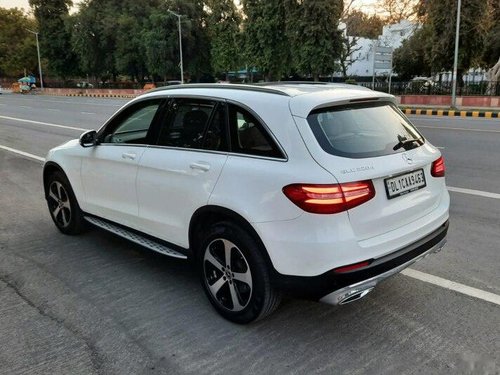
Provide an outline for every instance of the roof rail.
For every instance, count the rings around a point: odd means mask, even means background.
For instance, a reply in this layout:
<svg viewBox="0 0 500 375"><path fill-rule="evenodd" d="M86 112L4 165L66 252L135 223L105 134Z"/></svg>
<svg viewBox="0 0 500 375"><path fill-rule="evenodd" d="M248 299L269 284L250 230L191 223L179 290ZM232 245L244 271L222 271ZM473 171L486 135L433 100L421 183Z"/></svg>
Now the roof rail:
<svg viewBox="0 0 500 375"><path fill-rule="evenodd" d="M260 86L281 85L289 85L287 84L294 85L306 85L304 84L313 85L336 85L336 83L329 82L311 81L275 81L271 82L267 82L259 83L254 84Z"/></svg>
<svg viewBox="0 0 500 375"><path fill-rule="evenodd" d="M291 96L281 90L263 86L264 85L250 84L224 84L226 83L200 84L195 83L193 84L183 84L166 86L158 87L154 89L147 91L148 93L152 92L165 91L177 89L195 89L199 88L220 89L241 90L263 92L285 96Z"/></svg>

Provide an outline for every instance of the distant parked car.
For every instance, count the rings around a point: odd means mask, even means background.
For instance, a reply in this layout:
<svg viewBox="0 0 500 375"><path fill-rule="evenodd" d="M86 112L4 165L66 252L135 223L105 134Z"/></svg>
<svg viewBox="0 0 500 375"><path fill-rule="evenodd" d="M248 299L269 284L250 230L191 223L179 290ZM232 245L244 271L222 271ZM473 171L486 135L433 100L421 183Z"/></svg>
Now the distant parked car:
<svg viewBox="0 0 500 375"><path fill-rule="evenodd" d="M441 87L438 82L433 81L431 78L425 77L415 77L406 85L405 92L407 94L429 94L434 93L436 94L441 93Z"/></svg>
<svg viewBox="0 0 500 375"><path fill-rule="evenodd" d="M75 85L79 88L94 88L94 85L88 82L80 82Z"/></svg>
<svg viewBox="0 0 500 375"><path fill-rule="evenodd" d="M218 84L182 85L152 90L128 103L97 131L88 131L81 136L49 151L43 171L45 193L51 217L59 230L66 234L78 234L87 222L168 256L193 259L208 299L221 315L234 322L247 323L264 317L276 309L283 294L335 304L345 304L362 298L381 281L445 246L448 227L449 196L445 184L445 166L439 150L427 141L397 107L393 96L352 85L300 83L277 83L263 86Z"/></svg>

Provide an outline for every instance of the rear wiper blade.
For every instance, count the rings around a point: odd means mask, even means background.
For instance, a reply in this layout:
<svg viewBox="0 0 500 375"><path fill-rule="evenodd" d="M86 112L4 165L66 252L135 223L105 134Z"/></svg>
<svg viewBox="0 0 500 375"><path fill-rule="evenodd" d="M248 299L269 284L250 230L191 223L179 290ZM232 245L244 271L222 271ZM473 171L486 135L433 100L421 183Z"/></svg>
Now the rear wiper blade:
<svg viewBox="0 0 500 375"><path fill-rule="evenodd" d="M399 141L393 148L394 152L395 151L410 144L416 143L420 145L420 139L412 138L408 138L404 136L398 135L398 141Z"/></svg>

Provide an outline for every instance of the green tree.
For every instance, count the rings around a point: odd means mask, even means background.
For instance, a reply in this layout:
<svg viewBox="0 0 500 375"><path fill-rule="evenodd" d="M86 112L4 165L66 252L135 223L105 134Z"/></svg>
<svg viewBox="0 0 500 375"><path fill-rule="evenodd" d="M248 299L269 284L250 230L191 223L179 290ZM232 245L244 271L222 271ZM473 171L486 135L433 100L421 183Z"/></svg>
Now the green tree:
<svg viewBox="0 0 500 375"><path fill-rule="evenodd" d="M72 4L71 0L29 0L29 3L32 8L39 27L39 33L41 52L48 62L49 71L58 75L65 77L75 72L76 62L76 57L71 48L71 28L67 21L69 18L69 9Z"/></svg>
<svg viewBox="0 0 500 375"><path fill-rule="evenodd" d="M222 72L226 73L226 81L228 70L237 69L242 60L240 56L241 49L240 42L242 39L240 33L241 16L236 7L233 0L207 0L206 5L208 9L207 23L208 35L210 39L211 49L210 48L212 65L214 72Z"/></svg>
<svg viewBox="0 0 500 375"><path fill-rule="evenodd" d="M404 20L413 19L416 17L418 10L418 0L378 0L377 5L377 9L380 13L384 15L383 18L386 24L393 24L398 23Z"/></svg>
<svg viewBox="0 0 500 375"><path fill-rule="evenodd" d="M246 17L243 23L244 49L245 65L249 67L255 67L263 73L267 81L279 79L290 70L290 47L286 33L286 1L278 0L242 0L243 11Z"/></svg>
<svg viewBox="0 0 500 375"><path fill-rule="evenodd" d="M177 19L167 12L168 7L164 4L157 9L154 9L149 17L145 31L143 33L143 38L146 55L146 65L149 72L155 76L160 76L165 82L169 76L179 75L179 70L176 64L179 62L178 51Z"/></svg>
<svg viewBox="0 0 500 375"><path fill-rule="evenodd" d="M115 68L117 72L128 75L139 82L143 82L145 75L147 76L146 59L143 36L142 34L146 27L148 18L154 9L160 5L159 0L150 0L138 2L134 0L125 0L121 2L121 8L118 12L119 16L116 19L116 35L114 59Z"/></svg>
<svg viewBox="0 0 500 375"><path fill-rule="evenodd" d="M500 3L495 0L487 0L487 5L488 9L486 14L487 16L481 23L486 34L481 58L484 66L490 68L499 61L500 57Z"/></svg>
<svg viewBox="0 0 500 375"><path fill-rule="evenodd" d="M170 76L180 77L179 63L180 59L178 33L178 19L167 10L171 10L181 15L182 43L184 72L187 80L196 81L204 74L211 71L210 60L210 46L206 28L206 16L202 2L195 0L188 1L172 0L167 0L152 10L142 36L146 54L146 66L151 73L161 77L165 80Z"/></svg>
<svg viewBox="0 0 500 375"><path fill-rule="evenodd" d="M102 80L115 79L118 74L128 75L133 79L141 82L148 73L146 66L147 55L143 37L144 30L147 30L150 15L159 5L159 0L150 0L138 2L131 0L87 0L80 4L79 12L72 17L73 30L72 37L72 46L78 56L79 64L83 73L98 77Z"/></svg>
<svg viewBox="0 0 500 375"><path fill-rule="evenodd" d="M201 76L211 72L210 39L208 35L207 24L207 15L205 9L205 2L201 0L174 0L172 9L185 17L183 33L183 53L185 69L189 76L190 81L197 83Z"/></svg>
<svg viewBox="0 0 500 375"><path fill-rule="evenodd" d="M345 22L347 35L354 37L358 37L371 39L375 39L382 34L382 30L384 25L384 20L375 14L370 16L363 12L358 10L352 10L343 18L343 22Z"/></svg>
<svg viewBox="0 0 500 375"><path fill-rule="evenodd" d="M343 4L341 0L306 0L302 1L291 1L287 20L288 34L292 51L292 60L294 68L301 74L311 74L316 82L321 74L331 74L336 68L335 62L340 56L342 49L342 35L338 28L338 23L342 12Z"/></svg>
<svg viewBox="0 0 500 375"><path fill-rule="evenodd" d="M33 30L37 28L35 20L26 16L20 9L6 9L0 7L0 75L14 77L24 74L24 69L29 73L38 71L38 66L35 36L27 31L26 27Z"/></svg>
<svg viewBox="0 0 500 375"><path fill-rule="evenodd" d="M432 73L432 68L429 62L430 44L422 42L431 38L431 30L426 24L424 26L416 30L411 37L403 41L401 46L394 51L393 62L394 70L403 80L408 80L415 76L430 76Z"/></svg>
<svg viewBox="0 0 500 375"><path fill-rule="evenodd" d="M453 69L455 38L455 33L457 6L456 0L426 0L423 5L423 9L425 13L425 22L430 28L430 38L422 42L430 44L429 55L429 59L434 73L443 70L441 69L449 70ZM487 16L487 2L483 0L465 0L462 2L461 13L458 70L458 81L462 86L462 73L477 63L482 52L487 34L481 24Z"/></svg>

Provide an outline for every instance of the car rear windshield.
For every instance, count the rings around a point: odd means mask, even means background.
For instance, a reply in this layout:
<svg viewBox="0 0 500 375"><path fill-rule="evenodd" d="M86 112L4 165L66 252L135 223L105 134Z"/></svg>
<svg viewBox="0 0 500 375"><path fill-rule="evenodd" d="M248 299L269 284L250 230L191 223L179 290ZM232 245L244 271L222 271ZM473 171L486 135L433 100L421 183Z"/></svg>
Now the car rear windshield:
<svg viewBox="0 0 500 375"><path fill-rule="evenodd" d="M386 102L379 102L375 103L360 103L349 105L324 108L315 110L308 116L307 120L318 142L324 151L333 155L354 158L362 158L382 156L400 152L421 146L424 142L424 138L397 108L394 104Z"/></svg>

